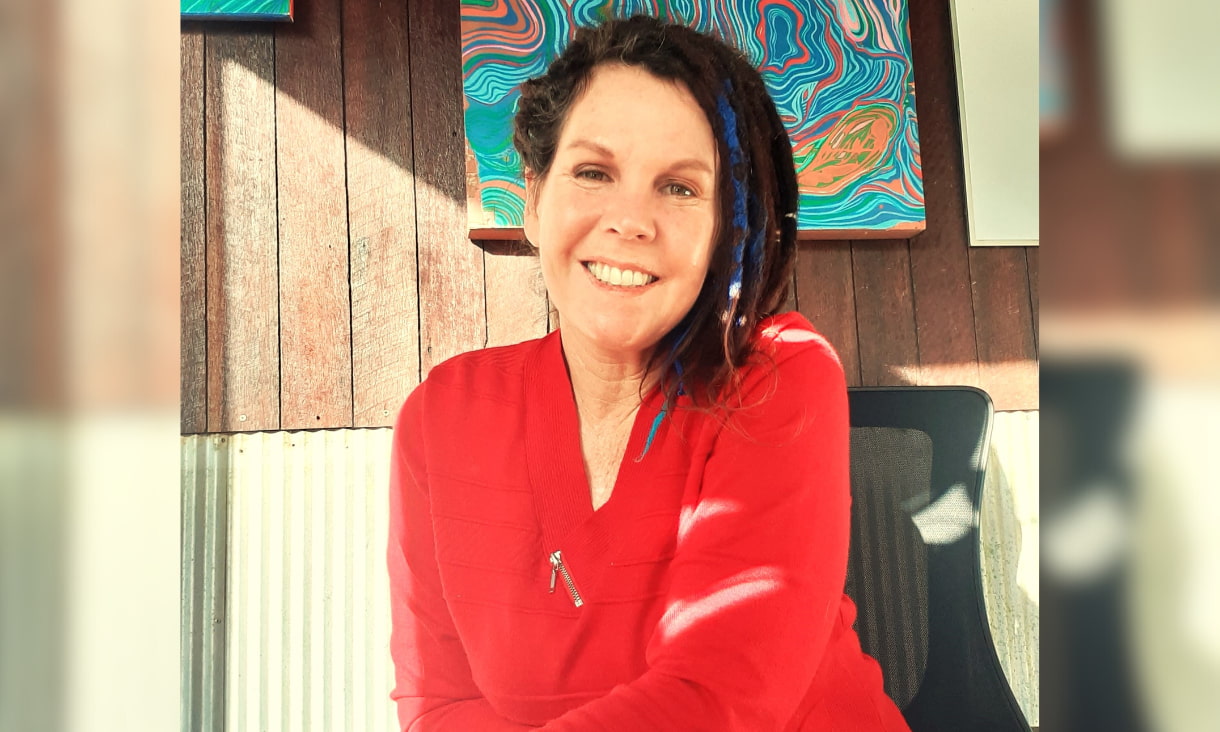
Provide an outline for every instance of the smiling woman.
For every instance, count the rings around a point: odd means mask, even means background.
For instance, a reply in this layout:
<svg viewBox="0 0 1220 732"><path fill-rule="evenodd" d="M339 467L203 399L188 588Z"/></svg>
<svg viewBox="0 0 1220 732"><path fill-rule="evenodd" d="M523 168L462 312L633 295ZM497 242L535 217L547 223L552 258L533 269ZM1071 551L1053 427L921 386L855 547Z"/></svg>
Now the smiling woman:
<svg viewBox="0 0 1220 732"><path fill-rule="evenodd" d="M527 170L526 237L538 247L546 289L562 318L565 354L575 351L644 374L652 348L677 326L693 306L706 278L716 226L717 206L715 179L717 152L711 126L688 90L676 83L659 79L641 68L616 64L595 68L584 94L571 106L550 171L544 177Z"/></svg>
<svg viewBox="0 0 1220 732"><path fill-rule="evenodd" d="M779 314L791 276L796 234L796 182L789 139L757 72L731 46L685 28L638 16L583 30L543 76L524 85L513 137L527 169L526 235L538 251L547 290L562 319L559 331L537 341L465 354L437 367L406 402L396 425L391 489L389 561L397 706L403 730L907 730L900 712L884 694L878 665L862 653L852 626L856 610L844 593L849 522L846 389L835 352L799 314Z"/></svg>

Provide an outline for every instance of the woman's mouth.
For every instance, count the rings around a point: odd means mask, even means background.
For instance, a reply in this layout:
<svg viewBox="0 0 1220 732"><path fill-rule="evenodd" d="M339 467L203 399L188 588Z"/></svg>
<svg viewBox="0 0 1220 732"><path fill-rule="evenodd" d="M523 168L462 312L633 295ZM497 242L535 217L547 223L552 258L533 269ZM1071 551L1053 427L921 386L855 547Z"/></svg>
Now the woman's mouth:
<svg viewBox="0 0 1220 732"><path fill-rule="evenodd" d="M655 282L658 278L652 275L639 271L627 269L623 269L599 262L585 262L584 266L596 280L607 285L623 287L643 287Z"/></svg>

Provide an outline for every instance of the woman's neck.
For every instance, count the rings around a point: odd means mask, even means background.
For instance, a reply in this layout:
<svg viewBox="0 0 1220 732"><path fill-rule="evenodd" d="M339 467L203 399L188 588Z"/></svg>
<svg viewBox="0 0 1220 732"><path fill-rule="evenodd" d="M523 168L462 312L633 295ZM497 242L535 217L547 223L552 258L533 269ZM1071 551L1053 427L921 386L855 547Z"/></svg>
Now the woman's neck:
<svg viewBox="0 0 1220 732"><path fill-rule="evenodd" d="M578 339L562 340L569 375L577 408L582 424L594 424L627 419L634 415L641 403L641 396L656 383L655 375L648 370L648 354L605 354L582 346Z"/></svg>

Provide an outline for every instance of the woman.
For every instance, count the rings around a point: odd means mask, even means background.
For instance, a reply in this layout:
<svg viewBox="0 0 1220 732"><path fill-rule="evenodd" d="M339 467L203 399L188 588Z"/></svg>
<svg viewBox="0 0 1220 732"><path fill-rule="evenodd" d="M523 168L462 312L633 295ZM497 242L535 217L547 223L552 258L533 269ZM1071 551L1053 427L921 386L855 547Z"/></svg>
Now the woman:
<svg viewBox="0 0 1220 732"><path fill-rule="evenodd" d="M582 30L544 76L524 84L513 135L527 171L526 237L539 251L543 276L562 328L541 340L462 355L437 367L407 401L396 426L390 545L396 699L404 730L906 730L899 712L883 693L879 668L862 653L852 627L855 606L843 595L849 528L847 397L841 367L830 346L797 314L774 315L785 301L795 249L797 193L789 140L757 72L729 46L688 29L640 17Z"/></svg>

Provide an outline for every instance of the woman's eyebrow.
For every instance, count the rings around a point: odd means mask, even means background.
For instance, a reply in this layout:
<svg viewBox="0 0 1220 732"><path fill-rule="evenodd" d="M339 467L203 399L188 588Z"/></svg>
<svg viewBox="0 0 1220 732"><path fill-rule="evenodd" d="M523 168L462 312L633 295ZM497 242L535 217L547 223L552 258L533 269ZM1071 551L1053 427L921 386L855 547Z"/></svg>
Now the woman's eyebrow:
<svg viewBox="0 0 1220 732"><path fill-rule="evenodd" d="M693 158L687 158L674 162L667 167L672 170L692 170L704 172L709 175L713 175L713 170L705 161Z"/></svg>
<svg viewBox="0 0 1220 732"><path fill-rule="evenodd" d="M586 149L608 158L613 158L614 156L611 150L602 144L583 138L578 138L569 142L565 147L573 148L577 147Z"/></svg>
<svg viewBox="0 0 1220 732"><path fill-rule="evenodd" d="M606 158L614 159L615 155L609 148L602 144L586 138L577 138L568 142L564 147L569 148L580 148L588 150ZM695 158L685 158L666 165L667 170L694 170L703 172L709 175L714 175L713 169L706 161Z"/></svg>

